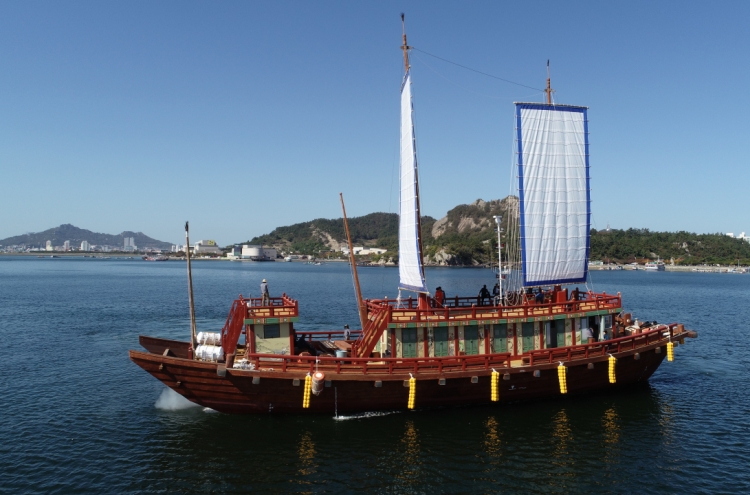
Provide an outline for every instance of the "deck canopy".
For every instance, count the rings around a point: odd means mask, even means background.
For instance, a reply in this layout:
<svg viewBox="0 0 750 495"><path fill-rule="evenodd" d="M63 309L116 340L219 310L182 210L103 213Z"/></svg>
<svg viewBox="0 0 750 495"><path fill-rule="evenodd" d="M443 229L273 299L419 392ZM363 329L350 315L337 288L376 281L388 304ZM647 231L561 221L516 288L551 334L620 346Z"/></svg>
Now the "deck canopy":
<svg viewBox="0 0 750 495"><path fill-rule="evenodd" d="M589 251L590 219L589 159L587 107L530 103L516 103L516 131L520 210L520 226L523 286L586 282Z"/></svg>
<svg viewBox="0 0 750 495"><path fill-rule="evenodd" d="M420 292L427 292L422 261L419 225L418 174L413 119L410 71L404 77L401 93L400 169L399 243L399 288Z"/></svg>

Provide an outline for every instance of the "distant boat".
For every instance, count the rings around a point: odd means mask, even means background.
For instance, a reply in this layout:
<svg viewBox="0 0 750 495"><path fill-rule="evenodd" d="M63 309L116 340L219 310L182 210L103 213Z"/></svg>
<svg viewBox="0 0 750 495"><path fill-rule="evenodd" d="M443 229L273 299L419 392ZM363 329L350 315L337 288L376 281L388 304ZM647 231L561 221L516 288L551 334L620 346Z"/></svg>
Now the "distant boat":
<svg viewBox="0 0 750 495"><path fill-rule="evenodd" d="M656 260L658 261L651 261L646 263L644 267L644 270L649 271L665 271L665 264L660 260Z"/></svg>
<svg viewBox="0 0 750 495"><path fill-rule="evenodd" d="M163 255L153 256L144 255L142 258L145 261L168 261L168 257Z"/></svg>

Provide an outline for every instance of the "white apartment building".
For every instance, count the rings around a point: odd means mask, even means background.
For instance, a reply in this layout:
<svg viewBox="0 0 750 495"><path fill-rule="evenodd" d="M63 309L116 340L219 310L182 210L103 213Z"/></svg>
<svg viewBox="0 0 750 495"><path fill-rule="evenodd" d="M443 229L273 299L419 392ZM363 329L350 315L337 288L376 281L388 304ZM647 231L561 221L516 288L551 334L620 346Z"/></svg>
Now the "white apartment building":
<svg viewBox="0 0 750 495"><path fill-rule="evenodd" d="M85 241L82 241L80 246L80 250L86 252L90 251L91 247L89 243L88 242L84 240Z"/></svg>
<svg viewBox="0 0 750 495"><path fill-rule="evenodd" d="M365 248L362 246L353 246L353 250L355 255L361 255L382 254L388 250L380 248ZM349 255L349 247L341 247L340 249L343 254Z"/></svg>
<svg viewBox="0 0 750 495"><path fill-rule="evenodd" d="M133 237L125 237L124 240L124 251L128 251L132 252L137 250Z"/></svg>
<svg viewBox="0 0 750 495"><path fill-rule="evenodd" d="M219 248L214 240L201 240L194 244L193 253L197 255L200 254L221 254L221 249Z"/></svg>
<svg viewBox="0 0 750 495"><path fill-rule="evenodd" d="M52 241L51 240L47 240L49 241L46 241L46 251L53 251Z"/></svg>

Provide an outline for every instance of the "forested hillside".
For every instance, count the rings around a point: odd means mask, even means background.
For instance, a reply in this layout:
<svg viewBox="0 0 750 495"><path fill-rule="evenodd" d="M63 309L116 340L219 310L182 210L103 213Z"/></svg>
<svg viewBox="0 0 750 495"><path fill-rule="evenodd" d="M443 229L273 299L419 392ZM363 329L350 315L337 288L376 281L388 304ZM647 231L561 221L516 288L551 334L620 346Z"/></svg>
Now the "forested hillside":
<svg viewBox="0 0 750 495"><path fill-rule="evenodd" d="M750 265L750 243L721 234L697 234L686 232L653 232L647 229L631 229L624 230L613 229L598 231L592 228L590 259L621 263L642 262L659 258L668 262L673 259L676 264L694 265L707 263L735 264L739 258L741 264ZM449 211L446 216L439 220L429 217L422 217L422 237L426 263L445 265L476 265L496 262L497 236L494 216L503 215L503 228L507 231L509 211L517 215L518 197L509 196L501 200L484 201L480 199L468 205L459 205ZM268 234L254 238L247 242L277 247L282 250L315 256L322 251L336 251L347 242L342 219L317 219L312 221L278 228ZM393 213L375 213L348 219L354 244L389 249L382 258L397 261L398 239L398 216Z"/></svg>
<svg viewBox="0 0 750 495"><path fill-rule="evenodd" d="M653 232L647 229L630 229L624 230L615 229L599 231L591 230L591 259L626 263L660 258L667 261L673 258L676 264L696 265L706 263L735 264L739 258L741 264L750 264L750 243L718 233L714 234L696 234L682 231L678 232Z"/></svg>

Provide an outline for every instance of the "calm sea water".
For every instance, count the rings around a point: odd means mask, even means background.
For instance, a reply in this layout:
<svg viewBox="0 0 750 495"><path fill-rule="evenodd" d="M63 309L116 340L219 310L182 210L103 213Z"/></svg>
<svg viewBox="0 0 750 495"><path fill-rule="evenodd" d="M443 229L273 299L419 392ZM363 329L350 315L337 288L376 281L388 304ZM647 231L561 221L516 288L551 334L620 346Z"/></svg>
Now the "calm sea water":
<svg viewBox="0 0 750 495"><path fill-rule="evenodd" d="M594 290L623 293L625 307L641 319L683 322L700 336L677 348L675 362L663 364L647 385L633 390L578 399L491 407L473 407L339 418L320 416L228 416L187 405L128 359L127 349L138 348L138 334L185 339L189 332L185 264L178 262L148 263L137 260L45 259L0 257L0 376L0 491L11 493L115 493L138 492L223 493L243 492L280 493L601 493L750 492L750 398L748 326L750 319L750 275L623 272L592 272ZM300 300L301 329L341 328L357 321L351 274L342 264L314 266L295 263L236 263L203 261L193 264L198 329L219 330L236 295L258 295L260 279L267 278L273 295L285 292ZM448 295L477 293L482 284L494 283L492 272L475 269L427 269L429 287L442 286ZM364 267L360 272L365 297L396 296L397 269Z"/></svg>

